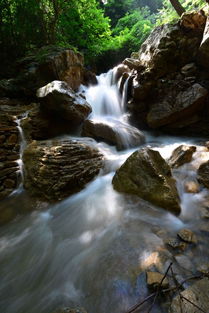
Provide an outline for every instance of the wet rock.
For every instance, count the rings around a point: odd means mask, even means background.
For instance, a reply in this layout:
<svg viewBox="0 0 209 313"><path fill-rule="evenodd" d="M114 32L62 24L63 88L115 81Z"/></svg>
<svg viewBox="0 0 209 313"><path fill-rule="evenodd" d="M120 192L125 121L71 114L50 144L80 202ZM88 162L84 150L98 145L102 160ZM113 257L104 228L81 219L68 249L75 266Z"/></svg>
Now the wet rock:
<svg viewBox="0 0 209 313"><path fill-rule="evenodd" d="M98 83L97 79L96 74L86 69L84 70L83 79L83 84L87 86L97 85L96 84Z"/></svg>
<svg viewBox="0 0 209 313"><path fill-rule="evenodd" d="M206 188L209 188L209 161L208 161L204 163L200 165L200 166L197 172L198 175L197 178L199 182L199 183L203 184Z"/></svg>
<svg viewBox="0 0 209 313"><path fill-rule="evenodd" d="M186 255L177 255L176 254L175 259L178 264L178 266L179 266L186 271L190 272L194 272L195 271L195 267L193 262L192 264L191 258Z"/></svg>
<svg viewBox="0 0 209 313"><path fill-rule="evenodd" d="M197 269L198 271L204 274L207 274L208 276L209 272L209 263L204 263L199 265L198 264Z"/></svg>
<svg viewBox="0 0 209 313"><path fill-rule="evenodd" d="M196 83L190 87L183 91L177 92L176 96L169 94L167 94L162 101L157 102L153 104L148 114L147 119L148 125L153 128L155 128L167 125L183 119L194 114L202 109L205 103L208 93L207 89Z"/></svg>
<svg viewBox="0 0 209 313"><path fill-rule="evenodd" d="M191 162L193 154L196 150L196 147L194 146L181 145L175 149L172 154L168 161L169 165L174 168L176 168L183 165L183 164Z"/></svg>
<svg viewBox="0 0 209 313"><path fill-rule="evenodd" d="M71 123L71 125L75 127L80 125L84 121L91 111L91 108L84 98L74 93L72 89L68 87L67 83L60 81L54 81L41 88L37 90L37 95L40 99L41 105L41 110L47 115L52 116L56 118L60 118Z"/></svg>
<svg viewBox="0 0 209 313"><path fill-rule="evenodd" d="M181 67L188 63L193 62L196 56L198 51L199 45L202 39L202 33L203 23L201 22L194 27L190 27L190 31L188 33L188 28L181 19L180 23L171 25L172 24L166 24L156 27L152 32L144 43L143 43L139 52L139 62L147 68L151 69L156 79L168 73L174 72ZM193 16L193 18L189 17L187 20L191 21L197 18L200 20L198 11Z"/></svg>
<svg viewBox="0 0 209 313"><path fill-rule="evenodd" d="M195 63L189 63L191 64L186 64L185 66L181 68L181 72L183 75L191 78L191 76L192 76L196 73L197 69L197 65L196 67Z"/></svg>
<svg viewBox="0 0 209 313"><path fill-rule="evenodd" d="M201 208L200 213L201 217L205 219L209 219L209 210L205 208Z"/></svg>
<svg viewBox="0 0 209 313"><path fill-rule="evenodd" d="M102 122L99 122L91 120L86 120L84 123L83 127L82 136L85 136L94 138L98 140L101 140L111 144L116 145L117 149L120 150L129 148L141 145L145 142L145 137L142 132L137 129L136 128L123 123L117 122L117 124L106 124Z"/></svg>
<svg viewBox="0 0 209 313"><path fill-rule="evenodd" d="M184 186L185 190L185 192L190 193L198 193L200 191L200 187L198 183L193 181L187 181Z"/></svg>
<svg viewBox="0 0 209 313"><path fill-rule="evenodd" d="M69 134L73 132L76 128L75 124L73 123L69 123L69 121L55 115L50 115L45 112L40 108L39 104L35 104L37 105L29 112L28 117L21 122L21 125L24 131L25 136L29 141L32 140L43 140L51 138L62 135L63 134Z"/></svg>
<svg viewBox="0 0 209 313"><path fill-rule="evenodd" d="M178 236L184 241L189 243L193 243L195 244L197 243L197 239L196 236L191 230L187 229L182 229L178 232Z"/></svg>
<svg viewBox="0 0 209 313"><path fill-rule="evenodd" d="M207 17L207 19L203 36L201 43L199 48L198 59L199 64L207 69L209 68L209 17Z"/></svg>
<svg viewBox="0 0 209 313"><path fill-rule="evenodd" d="M72 51L74 50L63 48L50 46L46 46L36 51L34 55L27 57L23 59L18 62L19 74L17 79L22 90L26 95L35 95L36 90L52 81L56 80L65 81L69 87L70 87L74 90L77 90L83 80L83 56L79 53Z"/></svg>
<svg viewBox="0 0 209 313"><path fill-rule="evenodd" d="M205 27L206 21L206 16L203 10L199 10L201 11L185 12L182 16L180 21L180 25L181 27L186 29L199 31L201 33L203 32Z"/></svg>
<svg viewBox="0 0 209 313"><path fill-rule="evenodd" d="M151 272L147 272L147 285L152 288L155 289L159 287L160 284L162 288L167 288L169 285L168 279L166 277L165 279L163 274L157 272L153 272L149 271ZM163 277L164 279L163 281Z"/></svg>
<svg viewBox="0 0 209 313"><path fill-rule="evenodd" d="M170 313L180 313L182 312L197 313L201 311L196 307L197 305L203 312L208 312L209 310L209 292L208 294L209 286L209 282L208 278L204 278L196 282L191 286L182 292L180 293L181 297L184 297L190 301L186 301L185 299L180 299L179 295L174 298L171 305L169 312ZM194 306L191 302L195 304L196 306Z"/></svg>
<svg viewBox="0 0 209 313"><path fill-rule="evenodd" d="M17 143L18 139L18 138L17 134L11 134L7 140L6 139L7 144L11 145L15 145Z"/></svg>
<svg viewBox="0 0 209 313"><path fill-rule="evenodd" d="M170 264L172 259L172 254L166 249L162 248L159 250L151 253L141 260L140 261L140 267L144 270L148 270L149 268L149 271L157 270L158 272L165 273L167 269Z"/></svg>
<svg viewBox="0 0 209 313"><path fill-rule="evenodd" d="M177 238L170 238L166 240L165 239L165 244L174 249L177 249L182 251L186 249L187 244L184 242L183 242Z"/></svg>
<svg viewBox="0 0 209 313"><path fill-rule="evenodd" d="M19 86L18 87L18 82L14 79L2 79L4 80L0 80L0 97L20 97L22 96L22 92Z"/></svg>
<svg viewBox="0 0 209 313"><path fill-rule="evenodd" d="M132 69L136 70L141 70L145 69L143 65L142 67L141 64L139 60L132 58L126 58L123 62L123 64L127 65L131 71Z"/></svg>
<svg viewBox="0 0 209 313"><path fill-rule="evenodd" d="M129 67L128 66L124 64L121 64L115 68L116 70L117 71L113 74L115 74L115 78L116 82L118 81L121 76L125 73L129 73L130 71Z"/></svg>
<svg viewBox="0 0 209 313"><path fill-rule="evenodd" d="M171 173L170 168L166 162L157 151L152 150L147 148L144 148L133 153L126 161L116 172L115 176L113 178L113 186L116 191L127 193L136 195L152 203L176 214L180 214L180 209L178 193L175 185L175 181L172 177Z"/></svg>
<svg viewBox="0 0 209 313"><path fill-rule="evenodd" d="M0 155L0 187L1 185L0 194L0 199L2 200L8 196L16 188L18 181L17 172L19 168L17 162L16 162L19 158L19 145L17 144L19 137L19 133L13 116L5 112L0 109L0 134L1 138Z"/></svg>
<svg viewBox="0 0 209 313"><path fill-rule="evenodd" d="M24 185L31 195L50 201L55 201L60 200L70 195L79 191L98 174L103 165L103 157L99 151L83 143L74 140L68 141L49 141L33 142L25 149L23 157L24 165Z"/></svg>

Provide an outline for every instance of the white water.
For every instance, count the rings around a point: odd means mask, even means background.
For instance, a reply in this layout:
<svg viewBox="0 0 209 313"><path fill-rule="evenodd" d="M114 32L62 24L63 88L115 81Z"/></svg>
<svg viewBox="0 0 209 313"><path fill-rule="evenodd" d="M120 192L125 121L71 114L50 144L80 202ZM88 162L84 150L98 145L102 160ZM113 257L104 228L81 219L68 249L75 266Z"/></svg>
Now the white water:
<svg viewBox="0 0 209 313"><path fill-rule="evenodd" d="M17 175L20 176L19 183L16 189L9 195L12 196L15 194L20 194L23 190L23 163L22 158L23 160L23 155L24 149L25 149L27 144L25 136L22 128L21 125L22 120L26 119L28 116L29 111L25 113L20 116L22 117L18 117L15 121L17 123L17 127L19 132L20 140L20 147L19 154L20 158L17 161L19 168Z"/></svg>
<svg viewBox="0 0 209 313"><path fill-rule="evenodd" d="M81 88L81 92L84 91L87 102L91 104L92 108L92 113L90 119L93 121L108 125L115 131L117 137L119 142L121 141L123 146L127 149L136 146L135 141L136 141L135 137L137 134L141 136L142 140L138 140L140 145L140 141L143 142L143 134L139 130L132 126L127 122L127 115L125 109L127 102L128 88L128 84L129 76L124 83L123 91L121 96L119 90L119 86L122 79L116 80L118 68L117 67L108 72L97 77L98 83L97 85L86 89L83 85Z"/></svg>
<svg viewBox="0 0 209 313"><path fill-rule="evenodd" d="M184 227L190 227L197 232L201 223L198 208L208 198L208 193L203 189L197 194L185 194L184 189L184 181L188 179L195 179L194 169L199 161L209 159L209 153L198 150L195 154L192 163L186 165L175 171L183 209L179 218L136 197L125 197L113 190L111 182L114 172L127 158L135 149L118 152L115 148L103 143L96 144L107 158L105 170L82 191L49 208L39 205L42 210L23 216L0 229L0 313L51 313L61 306L84 306L89 313L122 313L147 296L144 271L152 264L159 265L158 252L164 250L163 237L174 236L178 230ZM101 102L101 96L105 89L102 83L87 90L87 97L93 108L93 116L105 117L109 116L121 118L117 101L104 102L105 111ZM157 137L147 134L147 144L156 149L167 159L175 147L183 143L193 144L188 138L177 138L165 136ZM209 254L206 250L207 243L201 242L198 246L196 252L196 259L193 258L194 265L204 258L209 260ZM19 206L20 195L14 195L14 203L10 200L9 205ZM175 269L183 278L188 272L176 265ZM87 138L79 139L95 146L95 141ZM116 112L111 113L112 103L116 103ZM156 312L164 312L156 306ZM195 221L193 216L194 210L196 210ZM166 262L162 271L168 267ZM30 205L28 199L24 205ZM101 81L106 79L103 74ZM33 205L37 209L37 202ZM94 99L91 103L90 96ZM144 307L141 312L146 312ZM89 92L94 88L95 92Z"/></svg>

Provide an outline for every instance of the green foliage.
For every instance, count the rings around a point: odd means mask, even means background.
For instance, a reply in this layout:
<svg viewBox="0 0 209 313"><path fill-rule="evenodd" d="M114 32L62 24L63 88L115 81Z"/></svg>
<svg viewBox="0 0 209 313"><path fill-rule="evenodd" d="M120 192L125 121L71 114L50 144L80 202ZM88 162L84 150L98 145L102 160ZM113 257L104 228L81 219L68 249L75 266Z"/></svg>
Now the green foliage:
<svg viewBox="0 0 209 313"><path fill-rule="evenodd" d="M121 61L125 58L130 56L133 51L138 51L141 45L150 33L154 26L153 20L153 16L147 8L143 8L141 9L139 8L125 15L125 16L118 20L117 24L113 30L113 35L111 39L104 48L101 52L101 56L99 59L100 63L102 58L104 62L106 62L112 66ZM104 66L103 70L107 69Z"/></svg>
<svg viewBox="0 0 209 313"><path fill-rule="evenodd" d="M51 44L61 46L75 46L79 50L87 53L88 57L92 57L103 49L111 34L109 21L109 17L104 17L103 11L99 8L97 0L72 0L68 1L64 0L0 0L0 53L5 59L9 51L11 59L23 56L29 50L46 45Z"/></svg>
<svg viewBox="0 0 209 313"><path fill-rule="evenodd" d="M106 4L104 5L105 15L109 17L110 18L112 27L114 27L117 23L118 20L127 14L133 9L134 1L135 0L108 0Z"/></svg>
<svg viewBox="0 0 209 313"><path fill-rule="evenodd" d="M157 25L163 24L171 22L175 22L179 17L174 9L171 4L169 0L164 0L162 9L160 9L158 14L157 15ZM184 0L186 1L180 0L180 2L186 10L187 11L191 11L193 10L202 8L206 3L205 0Z"/></svg>
<svg viewBox="0 0 209 313"><path fill-rule="evenodd" d="M59 21L58 26L58 30L57 34L58 42L63 45L70 43L75 46L81 51L88 54L89 57L93 57L101 51L106 43L109 39L111 35L110 27L109 22L109 18L104 16L102 10L98 8L97 2L94 0L82 0L78 1L74 0L70 2L65 3L65 7Z"/></svg>
<svg viewBox="0 0 209 313"><path fill-rule="evenodd" d="M91 62L95 57L102 56L109 65L110 60L115 63L130 55L132 51L139 50L141 44L146 38L154 26L157 18L157 24L166 23L175 20L177 16L169 0L108 0L106 4L101 0L0 0L0 56L2 60L8 60L9 64L18 57L24 56L27 52L47 45L51 45L76 47L79 51L83 52L87 61ZM190 10L205 5L205 0L180 0L186 10ZM3 67L7 62L3 61ZM156 11L161 8L157 15Z"/></svg>

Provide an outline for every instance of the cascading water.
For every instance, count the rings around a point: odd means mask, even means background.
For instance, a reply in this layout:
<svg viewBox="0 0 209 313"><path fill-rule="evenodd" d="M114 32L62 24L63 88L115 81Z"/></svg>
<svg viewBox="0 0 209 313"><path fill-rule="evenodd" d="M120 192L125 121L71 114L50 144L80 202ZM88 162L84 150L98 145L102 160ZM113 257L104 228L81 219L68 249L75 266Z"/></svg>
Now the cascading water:
<svg viewBox="0 0 209 313"><path fill-rule="evenodd" d="M22 120L26 119L28 115L28 112L27 112L23 114L15 120L17 127L19 131L20 141L20 146L19 155L20 157L18 161L17 159L17 162L19 166L19 170L17 174L21 175L20 176L20 181L18 185L17 189L12 192L11 195L12 196L15 194L21 193L23 190L23 160L22 162L23 153L27 143L26 142L26 141L23 130L21 126L21 124Z"/></svg>
<svg viewBox="0 0 209 313"><path fill-rule="evenodd" d="M92 105L92 111L91 120L100 123L107 125L113 129L119 142L121 142L121 145L127 149L132 147L138 145L144 141L144 136L139 130L132 126L127 122L127 115L125 112L125 107L127 100L128 87L129 75L124 83L122 95L120 94L119 90L121 79L118 79L118 71L120 70L120 66L108 71L108 73L97 76L98 84L87 89L84 87L85 94L87 101ZM82 86L81 92L83 88Z"/></svg>
<svg viewBox="0 0 209 313"><path fill-rule="evenodd" d="M175 171L182 203L184 207L181 216L177 217L136 197L125 197L113 190L111 182L114 172L134 150L119 152L114 147L107 144L100 143L96 145L103 151L107 161L106 172L102 173L82 191L47 209L22 216L6 226L0 228L0 250L1 254L0 263L1 278L0 283L0 313L51 313L59 307L66 306L84 306L89 313L123 313L132 306L145 298L148 294L145 271L152 265L154 269L161 266L161 271L165 271L168 266L160 263L160 253L166 250L164 239L175 234L180 229L184 227L190 227L199 234L199 229L202 222L198 213L194 220L190 212L193 194L187 201L184 196L182 176L189 170L192 178L194 169L200 156L201 150L196 152L193 163L184 166ZM101 119L106 122L113 121L124 123L124 112L120 105L121 99L116 84L112 84L116 77L111 73L98 77L99 85L86 89L85 94L93 109L92 118ZM167 159L174 148L183 143L193 143L188 139L169 137L155 137L147 135L147 144L156 149ZM194 267L203 259L208 262L209 254L206 241L202 239L196 249L196 257L191 260ZM202 202L207 200L208 193L204 189L195 196L199 199L191 210L197 209ZM176 263L175 270L179 276L185 278L186 270ZM166 312L157 302L153 307L153 312ZM144 312L151 306L149 304L137 312ZM209 152L204 152L204 158L209 160ZM88 142L90 139L80 139Z"/></svg>

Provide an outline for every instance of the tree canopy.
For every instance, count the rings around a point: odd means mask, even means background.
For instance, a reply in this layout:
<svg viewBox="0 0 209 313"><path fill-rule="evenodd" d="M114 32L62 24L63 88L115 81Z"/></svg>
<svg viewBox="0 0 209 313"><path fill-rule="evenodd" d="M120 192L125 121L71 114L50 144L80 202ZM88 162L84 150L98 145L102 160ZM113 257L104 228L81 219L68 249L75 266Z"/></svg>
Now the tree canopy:
<svg viewBox="0 0 209 313"><path fill-rule="evenodd" d="M140 45L146 38L154 26L161 23L167 22L177 17L176 13L172 6L172 2L179 2L184 10L188 10L194 8L200 7L205 4L205 0L106 0L72 0L68 1L64 0L0 0L0 53L4 60L10 56L12 60L24 55L27 52L44 45L49 45L68 46L74 47L85 54L87 61L92 59L102 54L111 56L111 53L122 57L127 56L134 50L139 50Z"/></svg>

